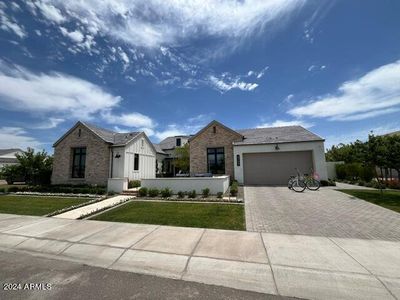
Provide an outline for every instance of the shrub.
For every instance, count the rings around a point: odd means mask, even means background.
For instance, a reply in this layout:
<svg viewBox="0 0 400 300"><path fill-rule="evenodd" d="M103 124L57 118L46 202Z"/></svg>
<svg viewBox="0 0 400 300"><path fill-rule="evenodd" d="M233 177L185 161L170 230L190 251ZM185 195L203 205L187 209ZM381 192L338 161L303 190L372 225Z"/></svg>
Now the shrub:
<svg viewBox="0 0 400 300"><path fill-rule="evenodd" d="M179 199L180 198L184 198L185 197L185 193L181 191L180 191L177 193Z"/></svg>
<svg viewBox="0 0 400 300"><path fill-rule="evenodd" d="M164 188L166 189L162 189L161 191L161 195L164 199L165 198L171 197L172 193L172 191L168 188Z"/></svg>
<svg viewBox="0 0 400 300"><path fill-rule="evenodd" d="M5 193L6 191L6 189L4 188L0 188L0 193Z"/></svg>
<svg viewBox="0 0 400 300"><path fill-rule="evenodd" d="M328 181L328 185L331 186L336 186L336 182L334 180L330 179Z"/></svg>
<svg viewBox="0 0 400 300"><path fill-rule="evenodd" d="M238 192L238 183L235 181L233 181L231 186L230 188L230 192L231 196L236 196Z"/></svg>
<svg viewBox="0 0 400 300"><path fill-rule="evenodd" d="M191 190L193 191L188 192L188 197L191 198L196 198L197 196L197 194L195 190Z"/></svg>
<svg viewBox="0 0 400 300"><path fill-rule="evenodd" d="M208 188L206 188L202 190L202 194L204 198L207 198L208 197L210 193L210 189Z"/></svg>
<svg viewBox="0 0 400 300"><path fill-rule="evenodd" d="M14 186L13 187L9 187L8 190L8 192L13 193L20 191L19 190L19 188Z"/></svg>
<svg viewBox="0 0 400 300"><path fill-rule="evenodd" d="M223 197L223 193L222 192L218 192L217 194L217 198L222 199Z"/></svg>
<svg viewBox="0 0 400 300"><path fill-rule="evenodd" d="M140 197L144 197L147 196L148 192L148 189L145 187L143 187L139 189L139 193L138 191Z"/></svg>
<svg viewBox="0 0 400 300"><path fill-rule="evenodd" d="M388 188L395 189L400 189L400 181L392 180L393 181L389 181L387 184Z"/></svg>
<svg viewBox="0 0 400 300"><path fill-rule="evenodd" d="M158 189L156 188L152 188L148 190L148 195L151 197L157 197L159 194L160 193Z"/></svg>
<svg viewBox="0 0 400 300"><path fill-rule="evenodd" d="M386 187L385 185L380 183L376 181L372 181L372 187L378 189L385 189Z"/></svg>
<svg viewBox="0 0 400 300"><path fill-rule="evenodd" d="M329 182L326 180L321 180L320 182L321 186L329 186Z"/></svg>
<svg viewBox="0 0 400 300"><path fill-rule="evenodd" d="M361 186L365 186L365 182L363 180L359 180L361 181L358 181L358 185Z"/></svg>
<svg viewBox="0 0 400 300"><path fill-rule="evenodd" d="M372 182L368 182L364 185L367 187L373 187L373 183Z"/></svg>
<svg viewBox="0 0 400 300"><path fill-rule="evenodd" d="M141 184L140 180L131 180L130 182L129 180L128 187L129 188L136 188L141 186Z"/></svg>

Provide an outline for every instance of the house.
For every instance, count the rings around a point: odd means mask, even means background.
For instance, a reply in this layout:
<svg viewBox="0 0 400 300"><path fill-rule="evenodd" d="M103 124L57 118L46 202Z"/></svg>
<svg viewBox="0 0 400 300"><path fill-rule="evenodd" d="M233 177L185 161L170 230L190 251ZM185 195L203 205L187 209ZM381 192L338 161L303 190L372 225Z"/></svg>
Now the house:
<svg viewBox="0 0 400 300"><path fill-rule="evenodd" d="M156 164L156 150L144 132L138 132L120 133L97 127L97 126L79 121L58 140L54 144L54 157L52 179L52 184L91 184L106 185L109 178L127 178L130 180L148 178L155 178Z"/></svg>
<svg viewBox="0 0 400 300"><path fill-rule="evenodd" d="M16 157L16 154L22 154L23 152L24 151L18 148L12 148L10 149L0 149L0 169L5 166L9 165L13 165L18 164L18 161Z"/></svg>
<svg viewBox="0 0 400 300"><path fill-rule="evenodd" d="M309 173L313 170L318 173L321 179L327 180L327 174L324 150L324 139L300 126L292 126L238 130L234 130L216 121L212 121L197 133L189 139L190 151L190 170L191 174L201 173L226 174L235 179L241 184L250 185L285 185L290 175L296 174L295 168L299 169L302 174Z"/></svg>
<svg viewBox="0 0 400 300"><path fill-rule="evenodd" d="M176 157L175 150L177 147L181 147L185 146L188 142L191 136L189 135L181 135L177 136L167 137L158 144L153 144L157 150L157 161L158 163L157 174L163 174L169 176L173 176L179 172L179 170L174 164L174 160Z"/></svg>

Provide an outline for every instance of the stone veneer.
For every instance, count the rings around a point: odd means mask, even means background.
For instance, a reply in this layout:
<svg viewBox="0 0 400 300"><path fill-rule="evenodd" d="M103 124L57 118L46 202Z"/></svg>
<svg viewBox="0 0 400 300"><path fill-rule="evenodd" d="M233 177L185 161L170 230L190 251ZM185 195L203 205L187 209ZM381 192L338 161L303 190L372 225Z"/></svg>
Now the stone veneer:
<svg viewBox="0 0 400 300"><path fill-rule="evenodd" d="M226 128L217 123L210 123L205 129L192 139L190 141L190 173L208 173L207 158L207 148L211 148L224 147L225 157L225 174L231 176L229 177L234 178L234 168L233 147L232 143L235 141L241 141L242 137L240 134ZM214 134L214 125L216 127L216 131Z"/></svg>
<svg viewBox="0 0 400 300"><path fill-rule="evenodd" d="M110 154L109 145L83 125L79 125L62 140L57 144L54 150L54 157L52 179L52 184L91 184L106 185L109 176L110 158ZM85 178L72 178L72 149L77 147L86 147L86 155ZM79 128L81 130L81 134L79 137Z"/></svg>

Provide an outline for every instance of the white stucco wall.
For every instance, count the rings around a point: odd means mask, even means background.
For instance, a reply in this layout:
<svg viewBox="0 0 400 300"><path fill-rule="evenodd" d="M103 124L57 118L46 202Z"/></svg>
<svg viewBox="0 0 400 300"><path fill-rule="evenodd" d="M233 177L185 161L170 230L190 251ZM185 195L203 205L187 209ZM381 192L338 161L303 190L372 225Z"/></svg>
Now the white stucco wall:
<svg viewBox="0 0 400 300"><path fill-rule="evenodd" d="M130 143L124 147L113 147L113 169L112 178L121 178L125 177L131 180L140 180L146 178L156 178L156 155L155 151L148 140L143 136L141 136ZM134 154L139 154L139 170L134 170ZM118 154L121 156L118 158L114 158Z"/></svg>
<svg viewBox="0 0 400 300"><path fill-rule="evenodd" d="M197 177L165 178L149 179L145 179L141 181L141 186L148 188L156 188L160 190L166 188L168 188L172 190L174 194L180 191L186 192L194 190L199 194L201 194L203 189L208 188L210 189L210 194L216 194L219 192L225 193L229 186L229 176L225 176L211 177Z"/></svg>
<svg viewBox="0 0 400 300"><path fill-rule="evenodd" d="M246 153L281 152L296 151L312 151L313 155L313 159L314 171L318 173L320 177L320 180L328 180L326 165L324 149L324 143L320 141L317 142L307 142L289 143L285 143L279 144L280 151L275 149L275 144L256 145L252 145L234 146L234 177L239 183L243 184L243 154ZM240 155L240 159L241 163L240 166L237 166L237 155Z"/></svg>
<svg viewBox="0 0 400 300"><path fill-rule="evenodd" d="M128 189L128 179L126 178L108 178L107 191L110 192L120 193L123 191Z"/></svg>

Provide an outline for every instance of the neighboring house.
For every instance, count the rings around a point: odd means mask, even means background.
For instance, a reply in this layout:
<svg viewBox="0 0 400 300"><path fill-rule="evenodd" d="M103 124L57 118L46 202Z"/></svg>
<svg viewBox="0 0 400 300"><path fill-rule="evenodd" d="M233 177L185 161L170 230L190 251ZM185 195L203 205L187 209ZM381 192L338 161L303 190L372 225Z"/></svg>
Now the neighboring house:
<svg viewBox="0 0 400 300"><path fill-rule="evenodd" d="M78 122L54 144L54 158L52 178L52 184L91 184L106 185L109 178L130 178L128 180L148 178L155 178L156 162L156 150L144 132L119 133L97 127L88 123Z"/></svg>
<svg viewBox="0 0 400 300"><path fill-rule="evenodd" d="M153 144L157 150L157 161L158 163L157 174L163 174L169 176L173 176L180 171L175 167L174 162L174 158L176 158L175 153L175 147L182 147L187 144L191 136L180 135L180 136L167 137L158 144Z"/></svg>
<svg viewBox="0 0 400 300"><path fill-rule="evenodd" d="M9 165L13 165L18 164L18 161L16 157L16 154L20 154L24 151L18 148L13 148L11 149L0 149L0 169L5 166Z"/></svg>
<svg viewBox="0 0 400 300"><path fill-rule="evenodd" d="M216 121L213 121L189 139L190 151L190 170L192 174L200 173L227 174L242 184L251 185L279 185L286 184L290 175L296 174L295 168L299 169L301 173L310 173L312 169L319 174L320 179L327 180L327 174L324 150L324 139L307 130L300 126L293 126L236 130L231 129Z"/></svg>

